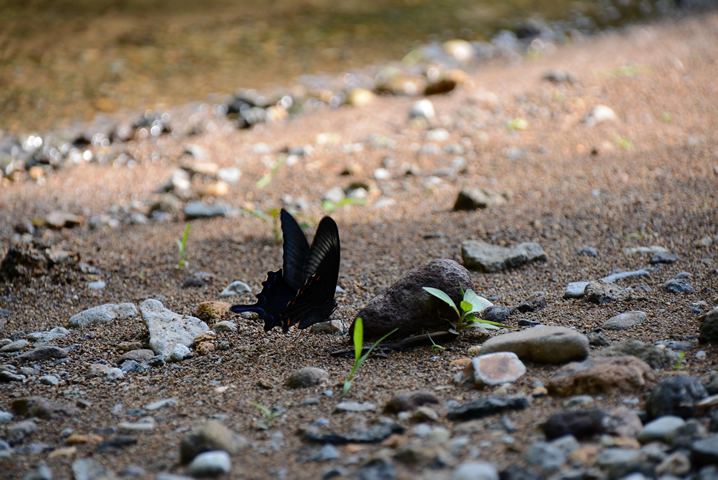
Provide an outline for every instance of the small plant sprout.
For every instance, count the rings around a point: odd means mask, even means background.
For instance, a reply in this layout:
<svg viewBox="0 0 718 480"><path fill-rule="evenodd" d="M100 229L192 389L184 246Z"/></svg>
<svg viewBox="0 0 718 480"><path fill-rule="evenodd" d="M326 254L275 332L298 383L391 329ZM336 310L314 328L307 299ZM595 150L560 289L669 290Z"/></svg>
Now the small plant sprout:
<svg viewBox="0 0 718 480"><path fill-rule="evenodd" d="M189 264L185 259L186 250L186 246L189 235L190 229L190 223L187 223L182 240L176 239L177 247L178 245L179 254L178 271L184 266L188 266Z"/></svg>
<svg viewBox="0 0 718 480"><path fill-rule="evenodd" d="M361 317L358 317L355 322L354 325L353 339L355 351L355 360L353 368L343 385L343 395L346 395L351 387L351 381L353 377L376 346L389 336L393 334L398 329L395 329L385 335L372 345L372 347L362 356L363 346L363 321Z"/></svg>
<svg viewBox="0 0 718 480"><path fill-rule="evenodd" d="M286 161L286 157L282 156L277 159L277 160L271 167L269 172L264 175L256 184L256 188L262 189L269 185L274 177L278 172L281 167Z"/></svg>
<svg viewBox="0 0 718 480"><path fill-rule="evenodd" d="M633 147L633 143L630 139L624 138L617 134L614 134L612 138L616 144L618 146L625 149L630 149Z"/></svg>
<svg viewBox="0 0 718 480"><path fill-rule="evenodd" d="M492 304L486 299L477 295L470 289L464 292L462 287L463 298L458 308L450 296L443 291L432 287L423 287L427 292L443 301L447 304L456 312L458 319L456 323L452 323L456 331L460 331L465 328L481 326L487 328L493 329L504 328L512 328L504 324L476 318L475 314L480 312Z"/></svg>
<svg viewBox="0 0 718 480"><path fill-rule="evenodd" d="M685 353L684 351L681 351L675 361L675 363L673 367L674 370L683 370L685 367L684 363Z"/></svg>
<svg viewBox="0 0 718 480"><path fill-rule="evenodd" d="M445 347L442 346L435 343L432 338L430 333L429 335L428 333L428 337L432 344L431 349L433 350L437 349L438 350L445 350Z"/></svg>
<svg viewBox="0 0 718 480"><path fill-rule="evenodd" d="M348 198L344 198L338 202L333 202L329 200L322 200L322 206L326 213L330 215L331 214L338 209L346 205L352 205L354 204L363 205L367 202L363 199Z"/></svg>
<svg viewBox="0 0 718 480"><path fill-rule="evenodd" d="M282 412L278 410L274 409L270 409L258 403L252 402L250 404L261 410L265 416L265 420L261 420L256 423L256 428L263 430L267 430L272 420L280 416Z"/></svg>

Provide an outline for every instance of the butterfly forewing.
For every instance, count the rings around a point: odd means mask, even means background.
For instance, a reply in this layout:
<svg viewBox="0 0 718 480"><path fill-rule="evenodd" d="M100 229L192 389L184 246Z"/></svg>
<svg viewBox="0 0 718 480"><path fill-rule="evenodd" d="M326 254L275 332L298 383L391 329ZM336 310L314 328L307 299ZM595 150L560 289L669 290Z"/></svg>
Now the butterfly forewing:
<svg viewBox="0 0 718 480"><path fill-rule="evenodd" d="M306 261L310 251L310 247L301 228L290 213L283 209L280 213L283 237L283 273L286 281L296 292L303 286L306 280L304 269Z"/></svg>

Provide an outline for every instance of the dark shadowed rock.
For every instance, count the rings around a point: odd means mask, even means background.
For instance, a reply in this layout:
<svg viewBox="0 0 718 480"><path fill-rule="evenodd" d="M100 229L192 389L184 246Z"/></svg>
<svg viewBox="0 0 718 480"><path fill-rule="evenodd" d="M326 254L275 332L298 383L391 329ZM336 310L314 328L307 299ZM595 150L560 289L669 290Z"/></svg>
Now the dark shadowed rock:
<svg viewBox="0 0 718 480"><path fill-rule="evenodd" d="M703 321L700 327L699 343L718 343L718 307L716 307L703 317L702 318Z"/></svg>
<svg viewBox="0 0 718 480"><path fill-rule="evenodd" d="M412 411L421 406L428 404L439 404L439 398L433 393L429 391L417 391L415 392L409 392L398 394L391 398L385 406L384 411L390 413L397 413L401 411Z"/></svg>
<svg viewBox="0 0 718 480"><path fill-rule="evenodd" d="M547 303L547 298L543 295L537 295L523 301L516 306L516 310L522 313L527 313L536 311L546 307Z"/></svg>
<svg viewBox="0 0 718 480"><path fill-rule="evenodd" d="M363 319L365 339L381 337L397 327L398 331L391 337L407 337L411 335L443 329L448 326L447 321L456 319L456 314L448 305L426 292L422 287L431 287L445 291L458 306L462 298L461 288L466 290L475 288L468 270L452 260L438 258L412 270L371 301L358 312L357 316ZM353 323L349 334L353 334Z"/></svg>
<svg viewBox="0 0 718 480"><path fill-rule="evenodd" d="M665 415L673 415L685 418L692 417L700 412L693 406L699 401L708 395L706 390L699 378L693 376L683 375L678 375L666 378L659 382L653 389L647 398L645 408L649 418L656 418Z"/></svg>
<svg viewBox="0 0 718 480"><path fill-rule="evenodd" d="M27 397L14 400L11 407L14 413L31 417L41 418L46 420L63 417L71 417L78 413L78 409L72 406L64 405L56 403L48 399L41 397Z"/></svg>
<svg viewBox="0 0 718 480"><path fill-rule="evenodd" d="M488 397L473 401L449 411L446 417L452 421L463 421L481 418L509 410L521 410L527 408L530 403L530 398L523 396L515 396L506 398L492 397Z"/></svg>
<svg viewBox="0 0 718 480"><path fill-rule="evenodd" d="M477 188L464 188L459 193L453 208L454 211L463 210L467 210L486 209L484 208L500 205L506 203L506 199L501 195L493 191Z"/></svg>
<svg viewBox="0 0 718 480"><path fill-rule="evenodd" d="M650 366L636 357L628 356L608 358L590 358L584 362L568 364L559 370L549 381L547 387L549 392L554 395L564 396L588 393L605 393L617 390L627 392L634 392L639 391L649 384L655 382L656 378Z"/></svg>
<svg viewBox="0 0 718 480"><path fill-rule="evenodd" d="M482 319L495 322L502 323L506 320L511 316L515 314L517 310L512 307L492 305L488 307L480 313Z"/></svg>
<svg viewBox="0 0 718 480"><path fill-rule="evenodd" d="M46 273L50 265L48 259L39 251L31 246L22 244L16 246L10 247L0 266L0 277L11 280L17 277L24 278L29 278L35 276L42 275Z"/></svg>
<svg viewBox="0 0 718 480"><path fill-rule="evenodd" d="M605 415L604 411L600 409L591 409L580 411L563 411L555 414L548 418L544 425L544 432L548 440L560 437L564 435L571 434L578 438L587 437L603 431L602 421Z"/></svg>
<svg viewBox="0 0 718 480"><path fill-rule="evenodd" d="M404 427L397 423L383 423L367 429L361 430L357 430L347 433L320 433L312 429L305 431L304 435L307 441L325 444L329 443L337 445L341 444L358 443L377 443L382 441L393 434L400 434L404 432Z"/></svg>
<svg viewBox="0 0 718 480"><path fill-rule="evenodd" d="M467 268L477 269L489 273L518 267L526 263L537 261L546 261L548 257L540 245L536 243L522 243L513 247L505 247L489 244L481 241L467 240L462 243L462 259Z"/></svg>

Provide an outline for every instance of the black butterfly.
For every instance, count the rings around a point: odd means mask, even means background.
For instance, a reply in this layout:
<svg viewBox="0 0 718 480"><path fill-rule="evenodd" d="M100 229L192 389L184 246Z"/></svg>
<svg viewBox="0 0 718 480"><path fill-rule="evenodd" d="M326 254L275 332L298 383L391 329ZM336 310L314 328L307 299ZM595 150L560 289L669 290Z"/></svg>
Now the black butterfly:
<svg viewBox="0 0 718 480"><path fill-rule="evenodd" d="M277 326L281 326L285 334L291 325L296 325L302 330L314 324L326 320L336 308L337 304L334 298L337 283L340 260L340 242L337 224L329 217L324 217L320 222L311 247L296 221L286 210L282 209L280 215L284 240L283 249L283 268L275 272L268 272L267 280L262 283L263 289L257 296L257 302L253 305L236 305L230 308L235 313L250 311L255 312L265 321L264 330L268 331Z"/></svg>

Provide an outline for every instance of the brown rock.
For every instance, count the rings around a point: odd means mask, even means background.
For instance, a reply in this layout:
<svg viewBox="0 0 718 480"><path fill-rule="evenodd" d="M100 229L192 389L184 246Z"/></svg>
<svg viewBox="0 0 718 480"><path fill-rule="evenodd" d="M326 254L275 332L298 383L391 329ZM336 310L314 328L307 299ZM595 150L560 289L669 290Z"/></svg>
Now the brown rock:
<svg viewBox="0 0 718 480"><path fill-rule="evenodd" d="M213 343L207 342L202 342L197 345L197 351L200 355L205 356L215 350L215 347Z"/></svg>
<svg viewBox="0 0 718 480"><path fill-rule="evenodd" d="M222 320L227 315L232 304L220 301L209 301L207 302L203 302L198 305L196 312L196 316L209 324L212 324Z"/></svg>
<svg viewBox="0 0 718 480"><path fill-rule="evenodd" d="M385 406L384 411L388 413L397 413L401 411L412 411L421 406L428 404L439 404L439 398L433 393L429 391L417 391L415 392L408 392L399 394L391 398Z"/></svg>
<svg viewBox="0 0 718 480"><path fill-rule="evenodd" d="M523 363L519 360L516 354L511 352L497 352L489 354L482 355L473 359L464 369L461 373L457 374L454 380L456 384L465 388L482 388L488 385L496 385L513 382L525 374L526 368Z"/></svg>
<svg viewBox="0 0 718 480"><path fill-rule="evenodd" d="M21 363L32 361L44 360L52 358L66 358L68 355L66 350L60 347L53 345L44 345L16 357L16 360Z"/></svg>
<svg viewBox="0 0 718 480"><path fill-rule="evenodd" d="M578 360L582 360L588 356L589 348L587 337L575 331L565 327L542 326L496 336L490 339L484 343L481 349L482 354L502 351L515 353L520 359L542 363L563 363Z"/></svg>
<svg viewBox="0 0 718 480"><path fill-rule="evenodd" d="M358 312L357 316L363 319L365 339L381 337L397 327L398 331L391 338L401 337L444 329L449 326L447 320L456 318L456 313L447 305L424 290L423 287L432 287L446 292L458 306L462 298L461 287L465 290L474 288L473 281L467 269L452 260L438 258L408 272L405 276L397 281L382 293L374 298ZM349 334L353 334L354 325L352 323Z"/></svg>
<svg viewBox="0 0 718 480"><path fill-rule="evenodd" d="M547 387L550 393L554 395L564 396L588 393L603 393L615 390L627 392L635 392L656 381L656 376L649 365L635 357L629 356L624 357L592 358L580 363L572 363L562 367L549 381Z"/></svg>
<svg viewBox="0 0 718 480"><path fill-rule="evenodd" d="M120 364L127 360L133 360L139 363L144 363L148 361L153 358L155 354L152 350L148 349L139 349L130 351L122 355L117 359L117 363Z"/></svg>
<svg viewBox="0 0 718 480"><path fill-rule="evenodd" d="M204 424L192 430L183 437L180 444L180 460L182 464L188 463L197 455L202 452L214 450L223 450L231 454L237 453L239 450L247 445L247 440L237 435L219 422L215 420L209 420Z"/></svg>
<svg viewBox="0 0 718 480"><path fill-rule="evenodd" d="M81 217L68 212L58 211L53 211L45 217L45 221L48 226L58 229L63 228L72 228L81 225L85 220Z"/></svg>
<svg viewBox="0 0 718 480"><path fill-rule="evenodd" d="M131 341L127 341L125 342L120 342L117 346L118 349L126 352L134 350L138 350L142 348L142 344L141 342Z"/></svg>
<svg viewBox="0 0 718 480"><path fill-rule="evenodd" d="M220 180L212 183L199 186L197 190L197 194L201 197L216 197L228 195L230 191L230 187L228 183L224 181Z"/></svg>

